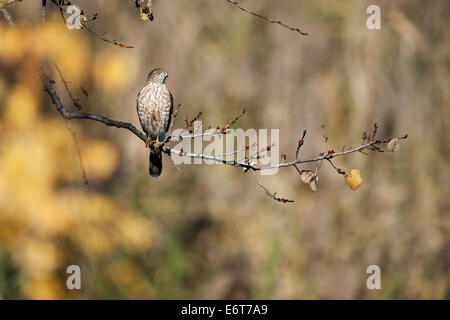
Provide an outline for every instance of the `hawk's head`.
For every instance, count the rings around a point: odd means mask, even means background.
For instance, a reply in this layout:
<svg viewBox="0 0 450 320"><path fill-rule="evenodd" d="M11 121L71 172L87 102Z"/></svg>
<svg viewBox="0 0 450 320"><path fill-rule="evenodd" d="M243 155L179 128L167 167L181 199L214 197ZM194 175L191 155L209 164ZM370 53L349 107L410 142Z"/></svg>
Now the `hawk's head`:
<svg viewBox="0 0 450 320"><path fill-rule="evenodd" d="M146 83L148 83L147 84L151 82L163 84L168 76L168 73L161 68L157 68L153 70L149 73Z"/></svg>

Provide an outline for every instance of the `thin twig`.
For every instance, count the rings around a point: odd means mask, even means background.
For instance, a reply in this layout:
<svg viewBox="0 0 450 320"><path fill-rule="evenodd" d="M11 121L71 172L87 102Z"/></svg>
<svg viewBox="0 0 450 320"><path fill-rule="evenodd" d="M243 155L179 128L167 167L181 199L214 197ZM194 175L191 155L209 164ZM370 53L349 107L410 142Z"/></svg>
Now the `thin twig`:
<svg viewBox="0 0 450 320"><path fill-rule="evenodd" d="M12 18L12 17L9 12L5 9L1 9L1 11L5 19L11 27L16 27L16 26Z"/></svg>
<svg viewBox="0 0 450 320"><path fill-rule="evenodd" d="M284 203L294 202L296 201L285 198L278 197L276 192L274 193L273 193L266 187L260 182L256 175L254 171L251 172L254 174L254 175L257 185L261 187L269 197L276 201Z"/></svg>
<svg viewBox="0 0 450 320"><path fill-rule="evenodd" d="M73 97L70 90L68 86L68 83L64 78L61 71L57 65L55 63L55 67L60 77L61 81L62 81L69 96L74 106L77 110L81 110L82 108L81 104L78 101L80 100Z"/></svg>
<svg viewBox="0 0 450 320"><path fill-rule="evenodd" d="M77 155L82 173L83 181L85 186L86 192L87 193L89 193L90 186L84 166L80 148L79 145L76 133L70 125L69 122L70 118L68 118L64 117L66 127L71 134L74 144ZM78 105L81 109L81 107L76 100L78 100L73 98L69 89L66 81L63 77L61 72L57 65L55 63L55 67L69 95L73 102L75 107L79 110ZM54 81L47 77L49 82ZM65 110L63 106L62 108ZM45 75L42 76L46 77Z"/></svg>
<svg viewBox="0 0 450 320"><path fill-rule="evenodd" d="M112 120L106 117L101 116L97 115L77 112L73 112L66 110L61 100L56 92L53 87L54 80L47 76L42 69L40 76L44 87L44 91L48 94L56 108L63 118L68 120L77 118L80 119L89 119L95 121L100 122L108 126L113 126L119 128L124 128L130 131L143 141L146 142L146 135L140 131L133 125L130 123Z"/></svg>
<svg viewBox="0 0 450 320"><path fill-rule="evenodd" d="M178 141L181 139L188 139L188 138L192 139L200 137L210 136L217 135L219 136L227 134L232 131L228 129L235 124L246 112L246 108L242 108L241 113L233 119L228 122L224 127L217 126L217 128L211 131L200 133L193 132L188 134L174 135L170 134L166 140L166 143L174 140ZM199 119L203 112L199 112L191 121L187 117L185 120L185 127L182 129L186 130L193 125L194 122ZM173 124L174 120L178 113L180 106L179 104L172 114L172 120L169 128L169 132Z"/></svg>
<svg viewBox="0 0 450 320"><path fill-rule="evenodd" d="M322 136L324 140L324 142L327 148L327 151L330 152L330 148L328 140L329 139L325 129L325 125L323 124L320 126L322 130Z"/></svg>
<svg viewBox="0 0 450 320"><path fill-rule="evenodd" d="M298 142L297 148L296 151L296 156L295 158L297 161L299 153L300 149L303 145L304 143L304 139L306 135L306 128L303 132L302 137ZM302 173L302 171L298 168L296 164L293 165L297 172L301 175Z"/></svg>
<svg viewBox="0 0 450 320"><path fill-rule="evenodd" d="M225 0L234 5L243 11L260 18L265 20L271 23L278 24L292 31L298 32L299 34L304 35L308 35L308 33L302 31L298 28L296 27L292 27L286 24L281 21L272 19L272 18L253 12L247 9L241 5L235 0Z"/></svg>
<svg viewBox="0 0 450 320"><path fill-rule="evenodd" d="M298 159L298 156L300 148L302 147L304 143L304 139L306 135L306 130L304 130L302 136L302 137L298 142L297 148L296 151L296 159Z"/></svg>
<svg viewBox="0 0 450 320"><path fill-rule="evenodd" d="M87 193L89 194L90 187L86 172L85 170L83 161L76 133L70 125L68 119L64 119L66 124L66 128L68 129L71 134L74 144L77 155L82 173L83 180L86 192Z"/></svg>
<svg viewBox="0 0 450 320"><path fill-rule="evenodd" d="M124 43L121 43L114 39L115 40L111 40L98 33L96 30L90 27L82 20L81 21L82 27L89 31L102 40L108 43L118 46L122 48L135 48L132 46L128 45Z"/></svg>
<svg viewBox="0 0 450 320"><path fill-rule="evenodd" d="M80 19L81 26L102 40L108 43L118 46L122 48L133 48L135 47L125 44L126 43L121 43L114 39L114 40L109 39L100 34L94 29L87 25L87 23L82 19ZM64 6L57 2L57 0L52 0L52 3L56 5L61 11L65 10ZM68 0L66 0L67 4L69 5L73 5L75 4Z"/></svg>
<svg viewBox="0 0 450 320"><path fill-rule="evenodd" d="M245 114L246 110L246 108L242 108L241 113L233 119L228 122L225 126L221 128L217 127L217 129L221 131L224 134L226 134L228 129L232 126Z"/></svg>
<svg viewBox="0 0 450 320"><path fill-rule="evenodd" d="M330 160L332 159L327 159L327 160L330 164L337 172L338 174L345 175L346 173L346 171L340 168L336 167L332 161Z"/></svg>

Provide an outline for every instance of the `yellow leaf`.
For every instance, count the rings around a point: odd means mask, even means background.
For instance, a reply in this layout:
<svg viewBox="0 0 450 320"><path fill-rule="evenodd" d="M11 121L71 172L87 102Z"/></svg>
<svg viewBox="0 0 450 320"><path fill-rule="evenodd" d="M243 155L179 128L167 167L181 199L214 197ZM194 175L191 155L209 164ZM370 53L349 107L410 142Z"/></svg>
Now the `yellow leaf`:
<svg viewBox="0 0 450 320"><path fill-rule="evenodd" d="M359 188L363 181L363 180L360 175L360 171L356 169L352 169L350 172L345 175L345 180L349 187L353 190L355 190Z"/></svg>

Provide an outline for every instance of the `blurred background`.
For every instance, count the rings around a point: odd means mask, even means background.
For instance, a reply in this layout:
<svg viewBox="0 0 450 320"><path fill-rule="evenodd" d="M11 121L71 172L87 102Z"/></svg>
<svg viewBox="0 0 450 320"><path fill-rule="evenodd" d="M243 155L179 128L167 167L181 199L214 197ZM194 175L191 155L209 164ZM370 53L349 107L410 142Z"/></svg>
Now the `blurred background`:
<svg viewBox="0 0 450 320"><path fill-rule="evenodd" d="M302 29L311 35L304 36L249 15L224 0L154 1L154 22L141 21L132 1L77 1L89 19L96 11L100 17L91 24L100 34L135 47L127 50L104 42L87 31L67 29L56 7L48 1L46 25L41 25L41 1L27 0L7 7L18 28L12 28L0 15L0 299L88 298L193 299L247 298L252 299L450 299L450 246L449 85L450 3L446 1L340 1L246 0L241 3L248 8ZM256 184L253 175L232 167L217 165L174 166L165 155L162 175L155 181L148 176L148 150L131 132L86 120L63 121L44 92L35 67L41 63L56 82L55 86L67 109L75 110L54 67L55 62L84 111L139 125L135 107L137 95L151 69L161 66L170 74L167 82L176 103L183 104L173 128L184 126L184 118L202 111L203 126L223 126L246 106L248 111L234 127L247 128L280 128L280 151L292 161L302 130L308 131L300 156L313 156L325 150L319 124L326 123L330 146L335 149L361 144L361 135L377 121L382 139L409 134L398 153L357 153L334 160L336 166L359 169L365 182L354 192L326 162L322 165L316 193L303 183L293 168L280 170L277 175L259 177L266 187L296 202L283 204L271 200ZM80 265L82 291L66 289L66 267L72 264ZM381 7L382 30L368 30L366 8L373 3ZM373 264L381 267L381 290L368 290L366 268Z"/></svg>

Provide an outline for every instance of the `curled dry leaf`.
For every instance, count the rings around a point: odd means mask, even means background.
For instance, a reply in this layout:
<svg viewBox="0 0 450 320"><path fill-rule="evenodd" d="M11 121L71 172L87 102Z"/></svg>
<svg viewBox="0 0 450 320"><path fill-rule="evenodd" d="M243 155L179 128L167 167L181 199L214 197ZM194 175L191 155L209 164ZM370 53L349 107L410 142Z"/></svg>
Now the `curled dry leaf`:
<svg viewBox="0 0 450 320"><path fill-rule="evenodd" d="M345 175L345 180L349 187L353 190L355 190L359 188L363 181L362 177L360 175L360 171L356 169L352 169L350 172Z"/></svg>
<svg viewBox="0 0 450 320"><path fill-rule="evenodd" d="M400 150L399 138L394 138L390 140L386 147L389 151L394 152L396 152Z"/></svg>
<svg viewBox="0 0 450 320"><path fill-rule="evenodd" d="M312 191L317 191L316 184L318 180L318 176L317 172L313 172L312 170L302 170L300 174L301 175L301 179L305 184L309 184L310 187Z"/></svg>

